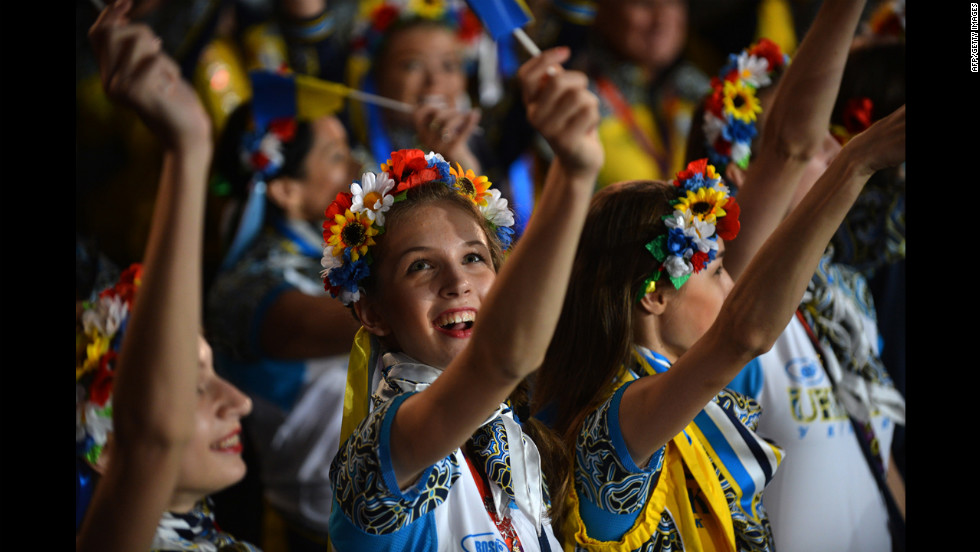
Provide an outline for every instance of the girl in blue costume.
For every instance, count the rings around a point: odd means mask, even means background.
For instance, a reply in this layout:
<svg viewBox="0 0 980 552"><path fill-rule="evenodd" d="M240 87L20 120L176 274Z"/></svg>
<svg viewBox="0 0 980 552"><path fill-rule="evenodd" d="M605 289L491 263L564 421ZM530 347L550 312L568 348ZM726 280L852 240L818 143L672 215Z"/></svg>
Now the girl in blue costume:
<svg viewBox="0 0 980 552"><path fill-rule="evenodd" d="M691 164L671 183L641 181L616 184L596 194L588 215L561 318L535 385L535 409L547 417L576 455L572 467L551 485L566 547L587 550L772 550L772 537L760 495L781 460L781 450L753 434L759 406L750 399L722 389L748 361L770 348L793 314L827 243L871 174L904 161L904 107L850 142L839 154L800 203L759 250L735 284L722 265L727 242L738 233L739 208L712 167L703 160Z"/></svg>
<svg viewBox="0 0 980 552"><path fill-rule="evenodd" d="M347 358L358 325L349 312L325 293L320 279L321 235L324 210L349 183L353 170L346 132L335 115L310 117L282 100L296 95L277 95L272 86L279 81L272 79L256 88L252 98L232 113L218 143L215 156L216 173L226 180L243 206L236 231L221 268L207 292L206 327L214 345L216 368L249 395L256 405L253 414L245 423L247 451L255 453L262 487L246 485L238 491L253 490L254 513L261 512L261 497L283 522L290 550L322 550L327 544L327 527L332 494L328 474L329 464L337 451Z"/></svg>
<svg viewBox="0 0 980 552"><path fill-rule="evenodd" d="M517 417L508 397L539 363L557 321L579 234L603 154L596 138L597 102L583 74L560 69L569 54L567 47L548 50L523 65L519 73L530 120L556 151L539 207L522 238L502 266L500 249L509 239L513 215L486 179L448 164L437 154L411 150L394 151L380 173L367 173L328 210L323 261L325 285L354 311L363 325L351 356L343 443L330 471L336 495L329 530L336 550L559 550L547 516L548 496L530 423ZM371 369L376 383L369 399L367 388Z"/></svg>
<svg viewBox="0 0 980 552"><path fill-rule="evenodd" d="M99 59L103 86L110 98L132 108L163 143L165 156L143 271L138 265L124 272L120 281L83 310L76 340L76 550L121 551L160 550L256 550L216 528L207 495L231 485L244 476L246 467L241 457L240 421L252 408L247 397L214 373L208 345L200 335L201 264L205 190L212 146L210 125L201 103L189 84L181 79L177 64L162 52L160 41L146 26L128 22L131 0L122 0L105 8L89 34Z"/></svg>

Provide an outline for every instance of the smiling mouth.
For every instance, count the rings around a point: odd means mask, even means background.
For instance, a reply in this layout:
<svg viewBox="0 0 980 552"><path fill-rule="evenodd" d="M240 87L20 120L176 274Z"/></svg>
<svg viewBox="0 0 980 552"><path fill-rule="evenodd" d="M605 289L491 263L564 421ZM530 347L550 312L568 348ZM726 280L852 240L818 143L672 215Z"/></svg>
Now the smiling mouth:
<svg viewBox="0 0 980 552"><path fill-rule="evenodd" d="M215 451L226 453L242 453L243 447L240 438L241 429L237 429L216 443L212 444L210 448Z"/></svg>
<svg viewBox="0 0 980 552"><path fill-rule="evenodd" d="M468 337L471 332L475 318L476 312L472 310L461 310L445 313L439 316L433 323L437 330L455 337Z"/></svg>

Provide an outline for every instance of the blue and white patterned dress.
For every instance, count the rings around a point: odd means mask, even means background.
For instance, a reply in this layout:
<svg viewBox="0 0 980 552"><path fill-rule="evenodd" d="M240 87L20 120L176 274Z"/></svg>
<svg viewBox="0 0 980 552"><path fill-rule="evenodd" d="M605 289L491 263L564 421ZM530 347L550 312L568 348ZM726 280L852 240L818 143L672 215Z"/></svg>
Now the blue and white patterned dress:
<svg viewBox="0 0 980 552"><path fill-rule="evenodd" d="M567 537L573 538L576 550L640 550L646 552L706 549L713 542L724 550L765 551L773 549L767 514L762 506L761 494L782 458L782 450L754 434L760 410L756 401L726 389L721 391L684 430L651 456L644 466L638 466L629 454L618 422L620 402L625 389L641 376L653 377L669 368L669 362L659 354L639 347L635 353L636 364L623 373L624 384L583 422L576 446L574 494L571 498L572 507L566 527Z"/></svg>
<svg viewBox="0 0 980 552"><path fill-rule="evenodd" d="M469 461L489 476L489 496L482 494L462 449L458 449L422 472L417 481L406 489L399 489L392 466L389 446L391 422L403 401L414 393L404 387L390 386L385 396L342 446L331 467L330 475L335 491L330 523L331 542L339 552L369 550L459 551L507 550L504 538L487 509L494 509L509 521L525 552L560 549L544 511L547 507L547 498L539 468L535 462L521 462L527 469L526 481L535 482L543 501L535 504L542 523L540 536L536 531L533 519L517 504L520 493L514 491L515 482L510 448L522 447L524 458L537 457L533 443L521 433L510 408L505 405L475 432L468 443ZM392 381L390 369L399 365L387 366L382 386ZM415 364L435 376L435 368ZM512 444L519 435L522 445ZM413 388L423 390L427 382Z"/></svg>

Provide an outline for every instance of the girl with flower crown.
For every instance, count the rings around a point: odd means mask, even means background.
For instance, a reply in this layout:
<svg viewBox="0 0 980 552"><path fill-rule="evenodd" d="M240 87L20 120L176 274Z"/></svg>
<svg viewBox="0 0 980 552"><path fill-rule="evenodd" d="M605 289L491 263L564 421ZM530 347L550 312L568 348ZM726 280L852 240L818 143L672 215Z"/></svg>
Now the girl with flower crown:
<svg viewBox="0 0 980 552"><path fill-rule="evenodd" d="M870 174L904 160L904 107L846 146L800 204L797 216L785 220L734 285L722 264L727 242L738 234L738 205L707 161L694 162L671 183L637 181L616 184L597 193L590 208L558 327L535 383L535 409L550 421L576 456L564 477L552 478L553 500L561 502L561 524L566 544L581 550L616 549L631 550L772 550L774 545L760 494L781 461L782 450L752 432L760 411L755 400L721 389L750 360L770 347L789 321L827 242Z"/></svg>
<svg viewBox="0 0 980 552"><path fill-rule="evenodd" d="M551 336L567 283L574 250L603 153L596 138L597 100L587 89L586 76L559 68L570 52L565 47L546 51L523 65L519 72L530 120L556 151L539 207L522 238L502 265L501 247L509 241L513 214L486 178L445 161L440 155L416 150L395 150L378 173L367 173L330 207L324 230L324 285L352 308L363 325L351 355L342 446L330 469L335 492L329 532L336 550L559 550L548 517L548 495L532 426L508 397L537 365Z"/></svg>
<svg viewBox="0 0 980 552"><path fill-rule="evenodd" d="M479 109L469 109L468 83L469 67L474 61L482 28L477 17L459 0L418 1L414 0L385 0L362 3L360 20L355 31L348 71L354 87L402 102L412 108L410 113L371 104L355 105L351 113L354 139L368 149L374 164L382 162L391 151L404 148L416 148L438 152L451 162L460 164L479 173L488 169L491 156L483 138L476 131L481 116Z"/></svg>
<svg viewBox="0 0 980 552"><path fill-rule="evenodd" d="M758 421L758 433L786 448L786 459L764 496L778 549L804 542L816 549L890 550L893 538L901 536L903 488L895 470L889 468L889 445L895 423L904 424L904 403L882 361L874 306L863 276L846 265L829 245L811 278L800 306L769 351L752 360L727 387L755 399L763 409ZM783 219L801 214L793 210L841 148L828 129L848 53L864 2L828 1L823 4L799 50L765 109L766 118L757 140L744 140L739 167L729 166L729 172L739 180L744 234L729 247L725 262L736 282L745 266ZM878 172L863 189L859 205L876 181L892 170ZM735 57L739 68L752 65L752 55L745 52ZM706 110L705 131L714 126L710 107ZM708 149L718 153L725 140L715 139ZM859 521L854 519L853 511L865 512Z"/></svg>
<svg viewBox="0 0 980 552"><path fill-rule="evenodd" d="M237 489L254 500L257 518L264 502L284 527L283 535L291 550L322 550L327 544L327 528L332 494L327 467L337 451L347 356L358 325L348 311L325 294L319 277L323 212L339 191L349 186L352 165L346 132L337 117L328 115L310 118L301 113L273 117L268 114L280 106L259 86L252 98L233 112L219 139L215 156L215 173L229 182L233 196L243 204L238 224L221 267L207 293L206 326L215 348L216 368L249 395L256 405L245 425L247 452L254 453L259 469L258 484Z"/></svg>
<svg viewBox="0 0 980 552"><path fill-rule="evenodd" d="M82 328L76 339L76 550L122 551L161 550L256 550L216 528L207 495L234 484L244 476L246 467L241 457L240 421L252 408L247 397L215 374L210 361L210 348L200 335L201 264L205 190L212 145L208 117L190 85L181 79L178 65L162 51L159 39L145 26L128 22L131 0L121 0L105 8L89 33L100 64L103 87L111 98L133 108L164 145L164 165L143 269L138 264L125 271L117 284L103 292L82 314Z"/></svg>
<svg viewBox="0 0 980 552"><path fill-rule="evenodd" d="M722 265L739 231L740 206L707 160L694 161L671 183L625 182L597 193L588 216L561 319L535 384L534 410L550 421L576 455L565 476L552 478L565 544L584 550L617 548L628 550L772 550L775 543L760 496L782 459L782 450L754 433L760 406L750 398L722 389L747 362L770 347L790 320L829 239L870 174L904 160L904 107L842 151L797 207L760 249L735 284ZM835 4L823 16L818 35L831 32L831 21L851 16Z"/></svg>

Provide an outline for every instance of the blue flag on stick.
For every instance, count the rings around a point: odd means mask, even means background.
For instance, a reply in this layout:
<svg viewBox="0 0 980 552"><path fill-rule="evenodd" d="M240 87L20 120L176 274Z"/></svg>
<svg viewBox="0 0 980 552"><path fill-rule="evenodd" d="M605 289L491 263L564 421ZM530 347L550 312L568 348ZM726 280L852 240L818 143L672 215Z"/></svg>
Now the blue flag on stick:
<svg viewBox="0 0 980 552"><path fill-rule="evenodd" d="M494 40L498 41L503 37L524 26L533 19L530 10L523 0L467 0L468 7L475 13Z"/></svg>

